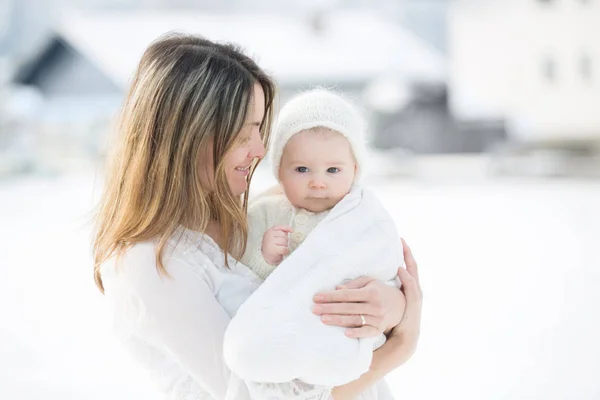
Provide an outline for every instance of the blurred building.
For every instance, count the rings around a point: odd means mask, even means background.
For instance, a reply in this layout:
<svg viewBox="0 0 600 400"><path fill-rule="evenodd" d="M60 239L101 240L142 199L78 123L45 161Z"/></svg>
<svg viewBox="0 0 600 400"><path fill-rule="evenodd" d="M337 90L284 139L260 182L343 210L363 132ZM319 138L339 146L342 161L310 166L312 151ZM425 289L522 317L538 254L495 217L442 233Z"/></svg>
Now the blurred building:
<svg viewBox="0 0 600 400"><path fill-rule="evenodd" d="M242 13L182 11L146 11L75 13L63 18L36 53L20 66L15 82L21 86L35 89L43 99L43 111L36 115L37 132L43 159L59 163L71 159L90 158L102 151L114 115L123 97L125 89L145 48L159 35L173 30L200 34L213 40L232 42L240 45L277 79L280 89L279 103L285 102L289 96L303 89L316 85L335 87L354 97L367 111L376 126L388 115L398 114L415 99L415 88L426 87L444 88L446 79L445 60L438 52L409 30L379 14L370 12L308 10L298 16L287 13ZM390 134L401 137L402 129Z"/></svg>
<svg viewBox="0 0 600 400"><path fill-rule="evenodd" d="M400 2L393 0L389 0L385 2L392 13L395 12L398 16L401 23L408 28L412 30L436 49L446 55L447 49L447 31L449 0L404 0Z"/></svg>
<svg viewBox="0 0 600 400"><path fill-rule="evenodd" d="M595 0L457 0L451 4L449 18L449 102L453 115L460 121L476 124L481 121L505 121L511 139L516 142L538 146L593 149L600 140L600 2Z"/></svg>
<svg viewBox="0 0 600 400"><path fill-rule="evenodd" d="M9 57L17 61L28 56L30 51L41 44L50 30L53 23L53 19L58 17L59 12L51 3L45 0L2 0L0 3L0 57Z"/></svg>
<svg viewBox="0 0 600 400"><path fill-rule="evenodd" d="M32 88L25 87L15 84L14 79L15 74L21 64L29 60L46 41L50 33L53 20L58 14L57 7L45 0L2 0L0 4L0 175L30 170L36 162L36 143L35 132L37 125L34 120L40 109L41 104L39 94Z"/></svg>

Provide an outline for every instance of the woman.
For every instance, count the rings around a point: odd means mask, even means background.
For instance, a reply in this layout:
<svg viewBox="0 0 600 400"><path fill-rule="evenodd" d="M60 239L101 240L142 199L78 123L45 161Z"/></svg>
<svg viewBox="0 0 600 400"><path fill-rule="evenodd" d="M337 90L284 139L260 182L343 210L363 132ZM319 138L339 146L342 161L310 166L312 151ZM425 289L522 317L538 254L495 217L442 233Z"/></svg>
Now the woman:
<svg viewBox="0 0 600 400"><path fill-rule="evenodd" d="M333 389L292 382L270 385L247 384L242 389L224 364L222 350L224 333L231 316L259 285L257 277L237 260L243 254L247 235L246 207L249 181L268 144L275 92L275 84L255 63L234 47L187 35L167 35L154 42L144 53L123 107L116 146L111 153L106 187L100 204L94 248L96 282L112 305L116 330L134 357L147 368L161 389L172 399L249 399L248 386L254 398L274 398L337 399L354 398L412 355L419 335L421 298L416 265L408 249L405 255L408 271L399 270L407 302L406 310L402 318L403 293L380 282L363 277L346 284L347 288L317 295L314 300L321 305L319 313L332 319L332 324L349 328L349 335L359 338L387 332L389 341L375 353L370 371L354 382ZM372 325L357 327L356 320L362 314L367 316Z"/></svg>

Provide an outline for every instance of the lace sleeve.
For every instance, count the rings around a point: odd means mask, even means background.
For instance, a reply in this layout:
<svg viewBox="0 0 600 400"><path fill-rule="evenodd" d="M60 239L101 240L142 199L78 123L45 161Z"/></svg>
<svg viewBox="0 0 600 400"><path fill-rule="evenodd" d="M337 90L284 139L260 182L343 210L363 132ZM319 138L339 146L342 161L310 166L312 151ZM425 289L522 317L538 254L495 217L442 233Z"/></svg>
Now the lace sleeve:
<svg viewBox="0 0 600 400"><path fill-rule="evenodd" d="M300 381L294 381L287 383L246 383L249 392L252 400L285 400L289 399L308 400L328 400L332 399L331 394L331 388L307 384Z"/></svg>
<svg viewBox="0 0 600 400"><path fill-rule="evenodd" d="M190 265L186 260L175 258L168 258L166 264L171 278L161 278L152 266L154 254L151 252L142 258L134 260L127 258L127 268L121 269L127 277L127 287L135 293L135 314L130 317L135 320L139 335L149 342L157 344L166 351L185 372L187 376L184 381L180 381L174 395L176 399L251 400L299 399L314 400L327 399L330 392L328 388L312 386L297 382L270 384L259 384L243 382L226 367L223 356L223 337L230 318L216 299L211 288L212 283L198 267Z"/></svg>

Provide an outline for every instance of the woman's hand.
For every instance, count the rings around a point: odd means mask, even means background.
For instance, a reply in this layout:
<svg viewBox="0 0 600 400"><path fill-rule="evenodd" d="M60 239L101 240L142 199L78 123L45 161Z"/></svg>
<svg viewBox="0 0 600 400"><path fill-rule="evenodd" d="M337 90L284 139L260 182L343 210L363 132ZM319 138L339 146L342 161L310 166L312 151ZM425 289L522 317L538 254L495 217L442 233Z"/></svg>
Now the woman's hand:
<svg viewBox="0 0 600 400"><path fill-rule="evenodd" d="M316 304L313 309L316 315L321 315L324 323L337 326L348 327L347 335L351 337L371 337L388 332L399 324L404 314L406 289L400 290L368 277L360 277L344 285L338 286L338 290L319 293L313 298ZM418 281L417 265L409 248L403 240L404 257L407 270L399 267L398 274L402 282L407 281L406 285L411 285L410 293L414 300L413 290L418 289L418 296L421 296ZM364 318L364 326L361 314ZM413 274L417 278L412 278Z"/></svg>
<svg viewBox="0 0 600 400"><path fill-rule="evenodd" d="M393 328L385 345L377 351L387 349L389 349L389 353L381 357L374 357L370 370L380 370L386 373L405 363L414 353L416 350L420 334L423 295L420 284L417 264L408 245L403 240L404 256L406 266L406 270L403 269L399 270L399 277L401 281L406 300L406 308L404 314L400 323Z"/></svg>
<svg viewBox="0 0 600 400"><path fill-rule="evenodd" d="M316 304L313 308L314 313L321 316L322 321L326 324L350 328L346 331L347 336L355 338L373 337L390 330L400 323L405 305L404 296L401 291L372 278L364 276L338 286L337 290L319 293L313 298Z"/></svg>
<svg viewBox="0 0 600 400"><path fill-rule="evenodd" d="M400 323L393 328L385 344L374 352L372 362L368 371L356 380L334 388L332 392L332 397L337 400L356 398L362 392L373 385L393 370L407 361L415 353L420 333L422 301L422 293L419 280L417 264L407 244L403 240L404 256L407 270L399 269L399 276L402 282L406 303L406 309Z"/></svg>

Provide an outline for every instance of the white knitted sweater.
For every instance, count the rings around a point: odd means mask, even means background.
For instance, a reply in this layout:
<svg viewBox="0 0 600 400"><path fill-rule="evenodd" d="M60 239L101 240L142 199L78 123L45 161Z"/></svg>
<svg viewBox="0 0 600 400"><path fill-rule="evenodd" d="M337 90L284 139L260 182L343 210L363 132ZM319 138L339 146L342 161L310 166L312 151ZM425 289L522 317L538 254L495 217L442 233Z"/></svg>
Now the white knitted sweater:
<svg viewBox="0 0 600 400"><path fill-rule="evenodd" d="M248 239L246 251L241 260L248 267L264 280L271 274L277 266L266 263L261 250L264 233L270 228L276 225L289 225L295 230L289 237L290 254L303 242L306 237L329 212L314 213L304 209L295 208L283 194L276 194L258 199L249 206L248 217Z"/></svg>

